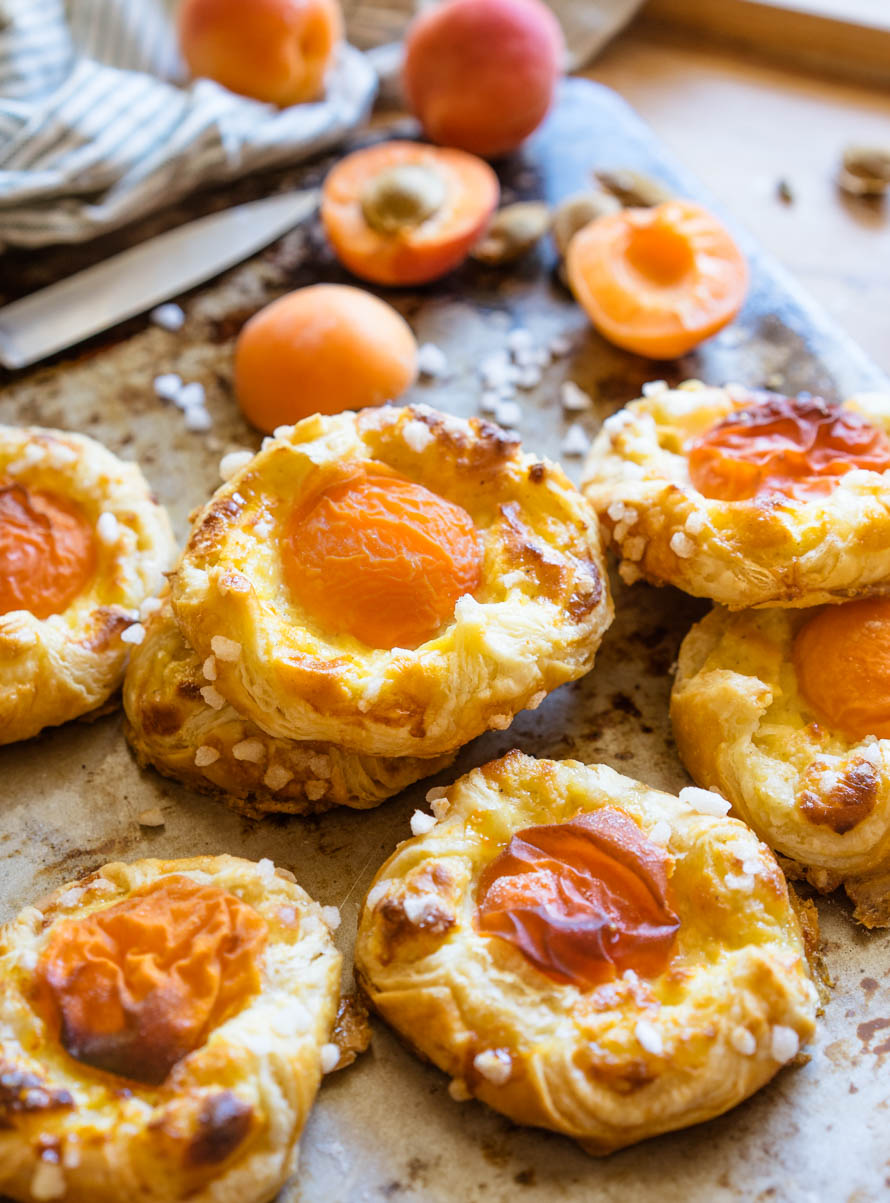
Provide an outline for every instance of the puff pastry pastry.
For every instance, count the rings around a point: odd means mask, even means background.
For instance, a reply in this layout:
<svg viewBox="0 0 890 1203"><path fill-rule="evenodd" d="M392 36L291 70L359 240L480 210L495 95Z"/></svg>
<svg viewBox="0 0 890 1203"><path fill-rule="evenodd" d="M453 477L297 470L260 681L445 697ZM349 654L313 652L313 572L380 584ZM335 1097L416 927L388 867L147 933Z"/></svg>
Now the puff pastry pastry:
<svg viewBox="0 0 890 1203"><path fill-rule="evenodd" d="M690 787L675 799L599 765L534 760L515 751L463 777L432 805L439 819L428 833L402 843L378 873L365 901L356 946L357 977L373 1006L415 1050L451 1075L453 1097L475 1096L517 1121L572 1135L591 1153L604 1154L649 1136L696 1123L726 1111L767 1082L812 1034L817 1004L804 937L783 876L770 851L741 822L724 817L728 804L716 794Z"/></svg>
<svg viewBox="0 0 890 1203"><path fill-rule="evenodd" d="M176 551L166 512L155 502L137 465L123 462L89 437L55 430L0 426L0 576L0 744L30 738L46 727L64 723L104 704L121 683L129 645L121 636L137 621L139 604L158 589Z"/></svg>
<svg viewBox="0 0 890 1203"><path fill-rule="evenodd" d="M857 670L856 626L864 636L877 618L873 610L890 610L887 599L874 599L809 611L776 609L732 614L717 607L692 629L682 643L670 712L678 750L694 781L725 794L735 812L818 889L829 891L842 884L856 903L856 918L868 926L890 926L890 733L878 718L888 699L876 688L882 676L890 692L890 667L882 663L880 649L868 658L864 674ZM798 670L810 673L820 673L819 697L825 691L825 704L817 710L802 688ZM835 652L822 629L827 621L832 628L842 624ZM881 616L881 633L890 619L888 612Z"/></svg>
<svg viewBox="0 0 890 1203"><path fill-rule="evenodd" d="M329 1039L337 1007L341 964L319 906L268 861L254 862L222 856L108 865L29 907L0 931L0 1192L22 1201L63 1198L70 1203L99 1203L129 1199L160 1203L179 1198L254 1203L272 1198L294 1169L299 1136L322 1076L322 1048Z"/></svg>
<svg viewBox="0 0 890 1203"><path fill-rule="evenodd" d="M620 573L627 584L642 578L656 584L669 584L735 609L764 606L808 606L886 590L890 571L890 395L864 394L837 407L809 397L790 399L733 388L711 388L692 380L674 390L659 382L646 387L646 394L606 420L588 456L582 488L600 517L604 534L620 558Z"/></svg>
<svg viewBox="0 0 890 1203"><path fill-rule="evenodd" d="M222 796L230 807L253 818L269 812L318 813L339 804L358 809L373 807L423 777L445 768L454 756L430 759L378 757L342 749L331 743L289 740L271 736L227 704L204 673L204 665L182 638L165 597L161 608L147 621L144 641L133 650L124 683L123 700L127 721L124 732L141 765L149 765L197 790Z"/></svg>
<svg viewBox="0 0 890 1203"><path fill-rule="evenodd" d="M311 417L266 442L259 455L220 488L199 516L170 586L174 613L187 642L200 658L215 656L216 688L239 712L276 737L321 740L378 757L447 755L488 728L506 728L517 711L538 705L548 691L587 672L613 614L594 515L559 467L522 453L516 438L481 420L467 421L416 406ZM405 631L406 646L388 644L379 630L385 625ZM410 533L417 562L405 565L399 541Z"/></svg>

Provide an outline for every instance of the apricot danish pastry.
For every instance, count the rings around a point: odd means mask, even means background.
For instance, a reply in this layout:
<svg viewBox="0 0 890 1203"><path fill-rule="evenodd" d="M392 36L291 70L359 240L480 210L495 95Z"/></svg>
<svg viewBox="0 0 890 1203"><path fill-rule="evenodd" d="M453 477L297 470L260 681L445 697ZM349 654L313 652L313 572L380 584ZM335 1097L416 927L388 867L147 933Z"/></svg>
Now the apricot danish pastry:
<svg viewBox="0 0 890 1203"><path fill-rule="evenodd" d="M272 1198L294 1169L299 1136L322 1075L322 1047L329 1041L338 1002L340 963L320 907L268 861L257 864L229 856L108 865L31 906L0 931L0 1191L18 1200L63 1198L74 1203L97 1203L128 1198L165 1203L171 1199L260 1201Z"/></svg>
<svg viewBox="0 0 890 1203"><path fill-rule="evenodd" d="M87 436L47 429L0 426L0 745L32 737L43 729L83 715L106 703L121 682L128 650L125 633L137 622L140 603L158 589L176 551L166 512L156 503L138 466L122 461Z"/></svg>
<svg viewBox="0 0 890 1203"><path fill-rule="evenodd" d="M855 916L867 926L890 926L890 598L869 598L811 610L769 610L732 613L717 607L690 631L682 644L671 702L671 716L679 752L694 781L723 793L738 814L775 850L788 858L821 891L843 885L856 904Z"/></svg>
<svg viewBox="0 0 890 1203"><path fill-rule="evenodd" d="M173 610L184 639L202 661L213 656L215 690L240 713L270 734L283 739L320 740L377 757L446 756L488 728L505 729L519 710L538 705L548 691L587 672L612 614L595 517L559 467L522 453L515 437L484 421L458 419L417 405L309 418L266 442L259 454L218 490L197 520L170 585Z"/></svg>
<svg viewBox="0 0 890 1203"><path fill-rule="evenodd" d="M890 573L890 396L868 393L839 405L806 396L793 398L708 387L693 380L673 390L663 384L647 386L646 394L606 420L586 462L584 489L620 559L620 575L629 583L641 578L656 584L669 584L735 609L765 606L807 606L885 591Z"/></svg>
<svg viewBox="0 0 890 1203"><path fill-rule="evenodd" d="M597 1155L722 1114L768 1081L813 1033L817 1001L804 936L781 871L769 849L741 822L725 817L729 803L707 791L689 787L675 799L599 765L534 760L515 751L461 778L432 804L438 820L427 833L402 843L378 873L364 903L356 947L357 978L375 1008L416 1050L450 1075L455 1098L475 1096L515 1120L571 1135Z"/></svg>

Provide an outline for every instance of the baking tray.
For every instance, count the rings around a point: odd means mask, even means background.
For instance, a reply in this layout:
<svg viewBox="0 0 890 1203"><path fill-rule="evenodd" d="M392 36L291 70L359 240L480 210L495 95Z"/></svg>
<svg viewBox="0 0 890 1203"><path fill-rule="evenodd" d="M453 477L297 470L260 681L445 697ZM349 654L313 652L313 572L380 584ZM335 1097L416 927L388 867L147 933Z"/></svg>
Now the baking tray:
<svg viewBox="0 0 890 1203"><path fill-rule="evenodd" d="M355 1065L326 1079L305 1132L300 1173L281 1196L282 1203L361 1203L381 1200L550 1203L553 1199L725 1203L731 1200L868 1203L890 1194L887 1139L890 1075L880 1072L890 1049L890 933L867 933L855 925L843 900L819 899L825 957L836 984L806 1066L784 1071L752 1099L721 1118L595 1161L562 1137L518 1127L477 1103L451 1101L445 1076L413 1058L385 1028L375 1022L372 1047ZM671 669L681 637L707 607L675 591L614 582L617 615L590 676L553 693L535 713L522 713L507 732L488 733L465 748L454 767L370 812L337 811L315 819L271 818L255 823L135 765L122 738L120 714L62 727L25 744L0 749L0 919L55 886L113 859L228 852L285 865L320 902L340 906L343 921L336 938L348 965L360 901L376 869L408 831L408 818L429 789L516 746L537 756L603 761L654 786L675 791L688 782L671 743L667 714ZM588 431L654 377L729 380L838 397L863 389L889 388L888 380L798 290L742 230L738 232L752 264L752 293L738 322L699 351L673 364L655 365L611 348L597 337L553 277L546 248L509 274L470 266L428 290L387 292L422 340L438 343L449 356L450 378L416 386L410 396L458 414L475 414L480 391L476 365L518 324L542 341L561 333L572 338L573 354L547 369L540 389L522 395L524 441L529 448L557 459L566 426L557 397L562 379L574 378L596 400ZM76 356L6 381L0 397L0 421L63 426L88 433L142 466L183 538L189 512L217 486L220 454L260 441L238 416L231 392L232 340L246 317L275 295L308 281L345 279L311 225L183 300L188 323L175 335L136 320L93 342ZM501 171L507 196L558 198L587 185L591 167L632 166L660 176L684 194L711 199L667 158L647 129L615 94L587 81L569 80L546 126ZM321 162L207 194L91 246L0 259L0 291L11 297L174 222L276 188L312 184L326 169ZM171 369L205 384L215 423L210 435L186 433L180 413L153 397L152 378ZM139 812L158 806L166 819L162 829L140 829ZM386 129L414 132L401 118ZM580 462L565 462L577 479Z"/></svg>

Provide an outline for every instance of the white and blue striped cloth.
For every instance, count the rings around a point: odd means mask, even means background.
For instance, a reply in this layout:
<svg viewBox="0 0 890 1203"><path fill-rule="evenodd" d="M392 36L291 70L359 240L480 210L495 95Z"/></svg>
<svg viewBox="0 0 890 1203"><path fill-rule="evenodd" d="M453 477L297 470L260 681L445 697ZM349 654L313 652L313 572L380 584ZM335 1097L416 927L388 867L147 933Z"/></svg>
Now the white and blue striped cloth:
<svg viewBox="0 0 890 1203"><path fill-rule="evenodd" d="M0 0L0 245L37 246L85 240L170 203L203 184L232 179L256 169L295 162L332 145L365 120L375 95L376 76L365 56L345 45L330 73L324 99L280 110L235 95L209 80L188 81L178 53L171 15L173 0Z"/></svg>

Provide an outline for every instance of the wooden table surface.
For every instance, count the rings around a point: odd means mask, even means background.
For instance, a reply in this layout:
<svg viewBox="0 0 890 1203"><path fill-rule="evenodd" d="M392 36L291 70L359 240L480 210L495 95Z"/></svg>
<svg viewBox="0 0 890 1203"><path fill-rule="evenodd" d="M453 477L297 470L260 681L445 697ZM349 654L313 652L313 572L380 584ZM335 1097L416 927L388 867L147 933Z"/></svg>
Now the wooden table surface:
<svg viewBox="0 0 890 1203"><path fill-rule="evenodd" d="M598 58L586 74L618 90L682 160L830 312L883 369L890 374L890 197L883 204L845 198L837 189L833 178L843 148L848 141L890 145L890 97L876 89L826 80L803 72L770 66L749 57L682 38L655 37L639 26L631 26ZM787 180L795 199L784 205L776 194L779 179Z"/></svg>

